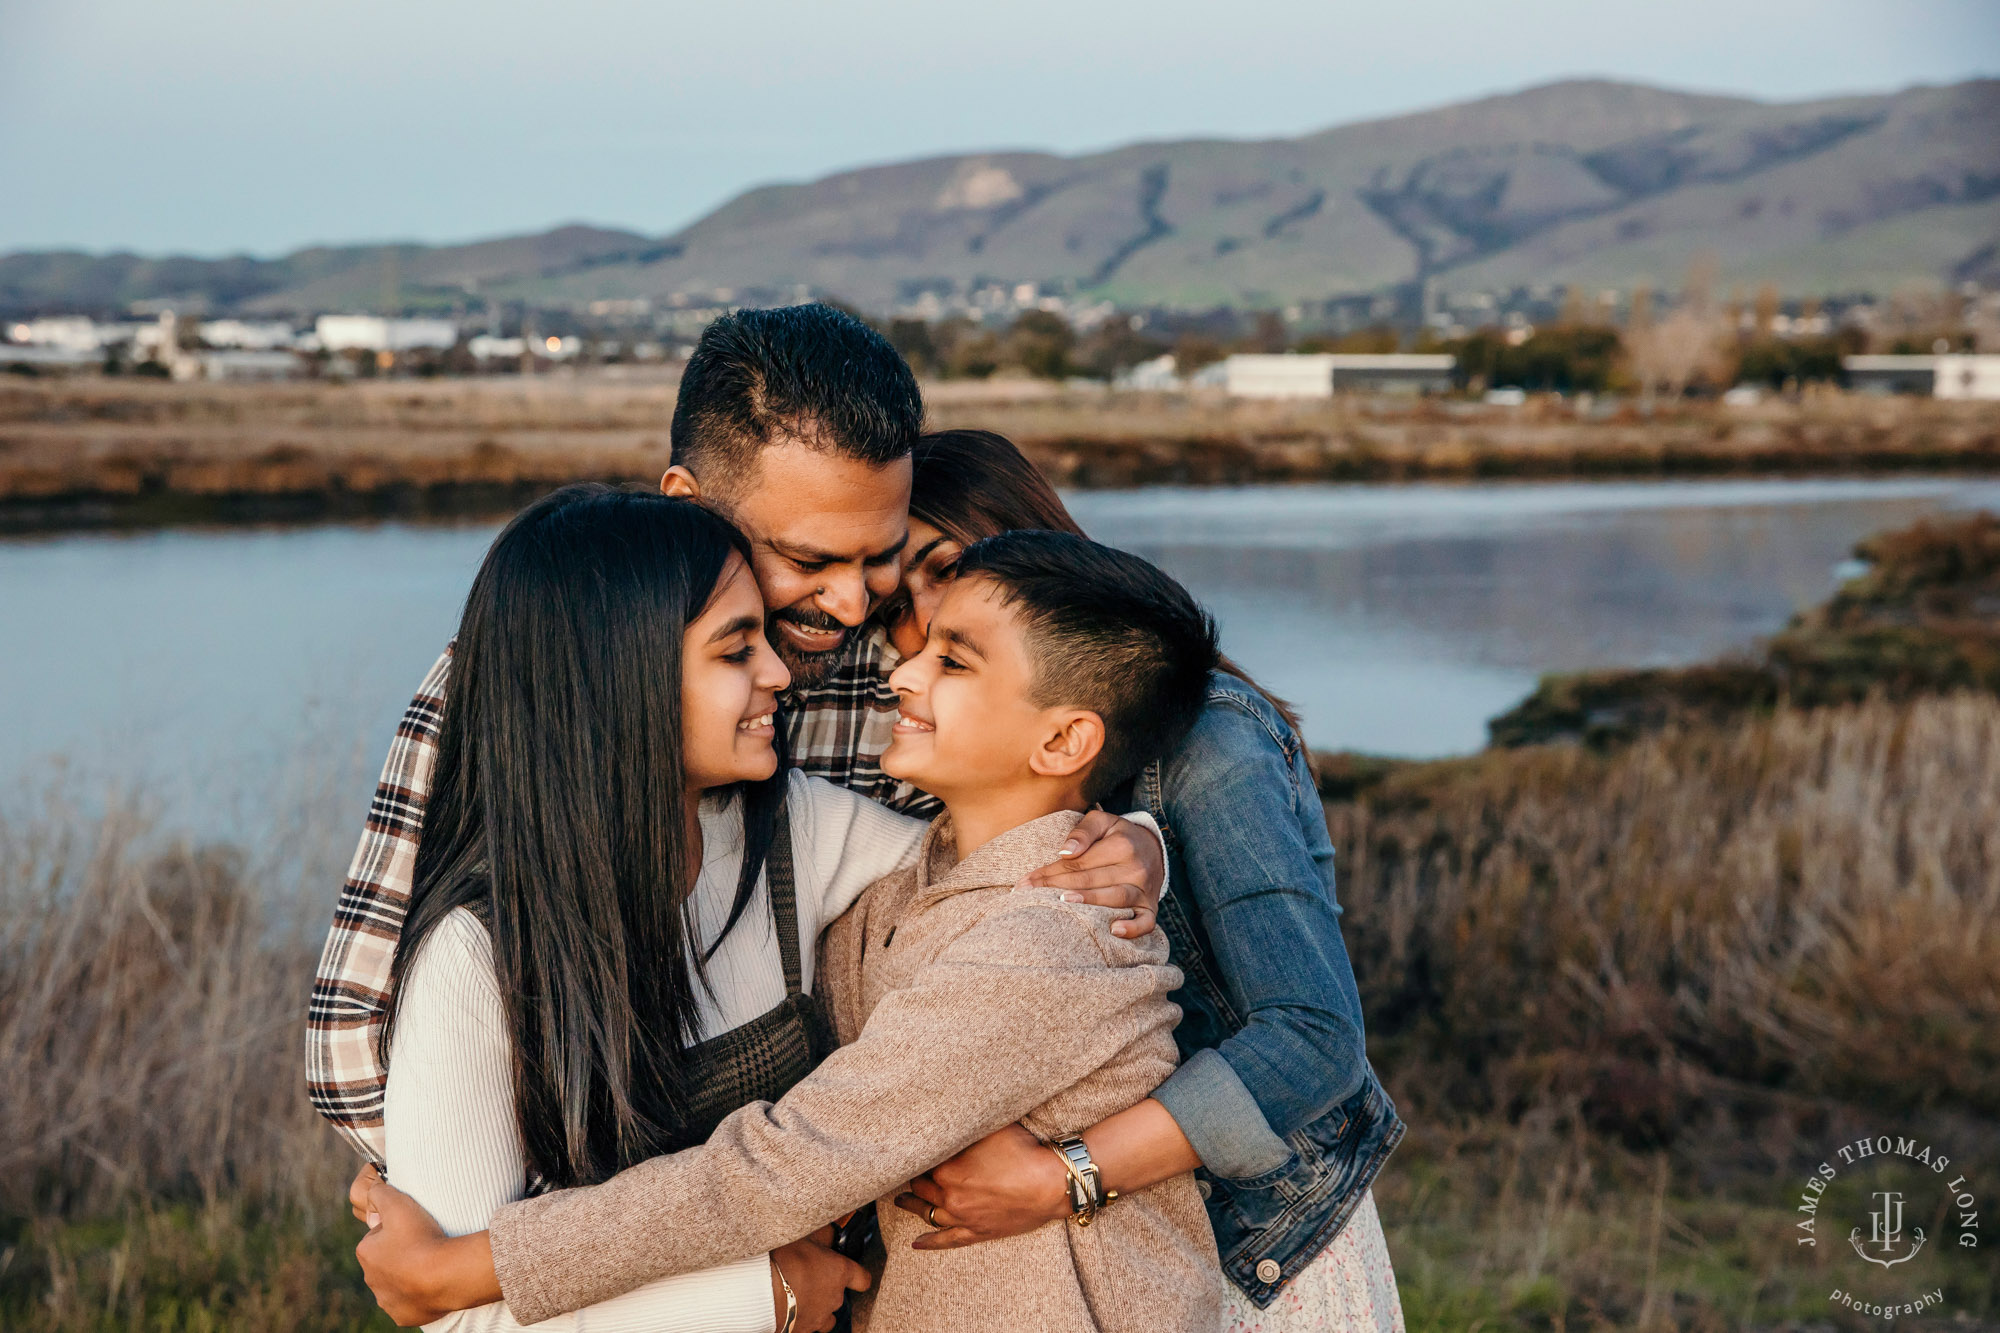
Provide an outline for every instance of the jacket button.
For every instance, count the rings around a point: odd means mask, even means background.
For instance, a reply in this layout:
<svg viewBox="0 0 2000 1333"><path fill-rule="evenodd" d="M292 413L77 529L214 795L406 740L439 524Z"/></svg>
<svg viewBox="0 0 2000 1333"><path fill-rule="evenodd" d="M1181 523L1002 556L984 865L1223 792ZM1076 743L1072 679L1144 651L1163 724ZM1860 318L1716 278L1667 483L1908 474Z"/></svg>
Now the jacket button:
<svg viewBox="0 0 2000 1333"><path fill-rule="evenodd" d="M1209 1181L1197 1179L1196 1183L1199 1195L1205 1201L1209 1200L1212 1195L1212 1186Z"/></svg>
<svg viewBox="0 0 2000 1333"><path fill-rule="evenodd" d="M1281 1265L1275 1260L1267 1258L1258 1263L1255 1272L1259 1281L1266 1284L1276 1283L1282 1275Z"/></svg>

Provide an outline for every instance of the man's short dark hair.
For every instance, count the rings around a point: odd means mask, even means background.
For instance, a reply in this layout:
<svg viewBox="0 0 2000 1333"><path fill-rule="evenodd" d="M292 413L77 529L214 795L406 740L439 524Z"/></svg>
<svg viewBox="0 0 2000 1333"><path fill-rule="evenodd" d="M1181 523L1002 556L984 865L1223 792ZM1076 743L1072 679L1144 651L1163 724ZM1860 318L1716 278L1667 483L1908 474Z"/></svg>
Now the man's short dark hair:
<svg viewBox="0 0 2000 1333"><path fill-rule="evenodd" d="M683 374L671 427L673 461L688 468L705 487L724 491L752 473L756 452L779 437L881 466L909 454L922 429L923 404L912 370L884 337L850 314L822 303L770 309L742 309L715 320L704 332Z"/></svg>
<svg viewBox="0 0 2000 1333"><path fill-rule="evenodd" d="M1068 533L1012 530L967 547L958 563L958 577L985 576L998 584L1003 601L1026 625L1034 668L1033 701L1041 707L1072 706L1095 711L1105 723L1105 744L1085 783L1085 796L1098 801L1180 743L1205 706L1208 678L1220 659L1215 621L1178 582L1144 559Z"/></svg>

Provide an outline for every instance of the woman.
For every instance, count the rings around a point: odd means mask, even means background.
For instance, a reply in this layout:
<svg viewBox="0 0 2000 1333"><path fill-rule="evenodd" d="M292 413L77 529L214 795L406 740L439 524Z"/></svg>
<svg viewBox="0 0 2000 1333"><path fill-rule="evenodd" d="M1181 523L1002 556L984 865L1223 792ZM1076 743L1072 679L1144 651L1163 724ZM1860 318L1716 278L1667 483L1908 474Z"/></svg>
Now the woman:
<svg viewBox="0 0 2000 1333"><path fill-rule="evenodd" d="M925 827L832 784L781 771L772 714L789 675L768 644L746 541L724 520L688 501L588 486L567 488L522 512L493 543L464 608L408 918L394 964L385 1119L391 1177L454 1234L480 1231L497 1208L533 1189L593 1183L648 1157L704 1141L720 1118L748 1101L777 1098L833 1046L810 995L814 939L870 882L911 860ZM770 1331L796 1306L796 1329L828 1328L847 1288L867 1285L862 1269L828 1249L804 1241L740 1263L649 1285L566 1318L571 1328ZM454 1314L435 1326L476 1331L519 1328L503 1303Z"/></svg>
<svg viewBox="0 0 2000 1333"><path fill-rule="evenodd" d="M1136 1190L1196 1167L1226 1271L1224 1333L1314 1329L1401 1329L1403 1314L1369 1185L1404 1130L1366 1058L1358 991L1342 941L1333 886L1333 852L1295 716L1226 661L1212 678L1207 709L1182 747L1143 777L1138 788L1178 860L1160 918L1187 983L1174 997L1186 1014L1176 1034L1184 1063L1152 1097L1082 1135L1111 1190ZM1042 475L1002 436L981 430L926 435L916 447L905 592L888 628L899 652L918 651L960 551L982 538L1016 527L1082 532ZM941 1227L922 1244L945 1248L1024 1232L1070 1211L1062 1172L1026 1130L1011 1126L934 1170L898 1202Z"/></svg>

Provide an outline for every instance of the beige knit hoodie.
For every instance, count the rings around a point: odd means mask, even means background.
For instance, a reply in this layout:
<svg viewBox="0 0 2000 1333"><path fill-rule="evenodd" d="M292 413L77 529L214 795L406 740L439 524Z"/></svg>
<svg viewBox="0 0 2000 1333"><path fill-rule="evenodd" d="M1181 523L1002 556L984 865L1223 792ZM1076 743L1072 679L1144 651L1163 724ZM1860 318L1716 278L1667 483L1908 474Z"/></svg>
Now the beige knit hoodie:
<svg viewBox="0 0 2000 1333"><path fill-rule="evenodd" d="M1081 816L1063 811L1011 830L956 864L948 819L934 824L917 865L881 879L825 935L820 977L845 1045L777 1103L752 1103L726 1118L706 1144L633 1167L603 1185L531 1198L502 1208L490 1225L495 1268L512 1311L525 1324L581 1307L654 1279L770 1250L876 1198L888 1257L869 1323L875 1333L942 1333L946 1330L1213 1330L1219 1322L1220 1269L1205 1210L1189 1175L1119 1199L1088 1228L1054 1221L1026 1235L945 1252L910 1249L925 1224L891 1204L908 1179L1017 1119L1045 1141L1080 1131L1146 1097L1175 1068L1177 1008L1165 997L1182 982L1160 933L1129 941L1110 934L1111 911L1063 902L1055 891L1011 889L1027 872L1050 862Z"/></svg>

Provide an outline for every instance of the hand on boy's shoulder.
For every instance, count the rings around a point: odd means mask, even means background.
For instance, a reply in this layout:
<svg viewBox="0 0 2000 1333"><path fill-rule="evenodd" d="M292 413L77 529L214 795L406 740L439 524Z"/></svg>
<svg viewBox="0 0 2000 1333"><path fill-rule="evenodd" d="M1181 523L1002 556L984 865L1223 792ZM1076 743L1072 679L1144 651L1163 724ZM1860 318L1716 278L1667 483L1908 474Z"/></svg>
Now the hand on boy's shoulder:
<svg viewBox="0 0 2000 1333"><path fill-rule="evenodd" d="M1066 900L1061 890L1017 883L1014 887L989 890L991 901L976 931L1003 949L1012 941L1018 960L1030 965L1064 959L1090 964L1092 953L1101 965L1116 967L1165 963L1168 951L1165 934L1156 931L1132 940L1113 934L1112 924L1134 917L1130 908L1110 908Z"/></svg>

